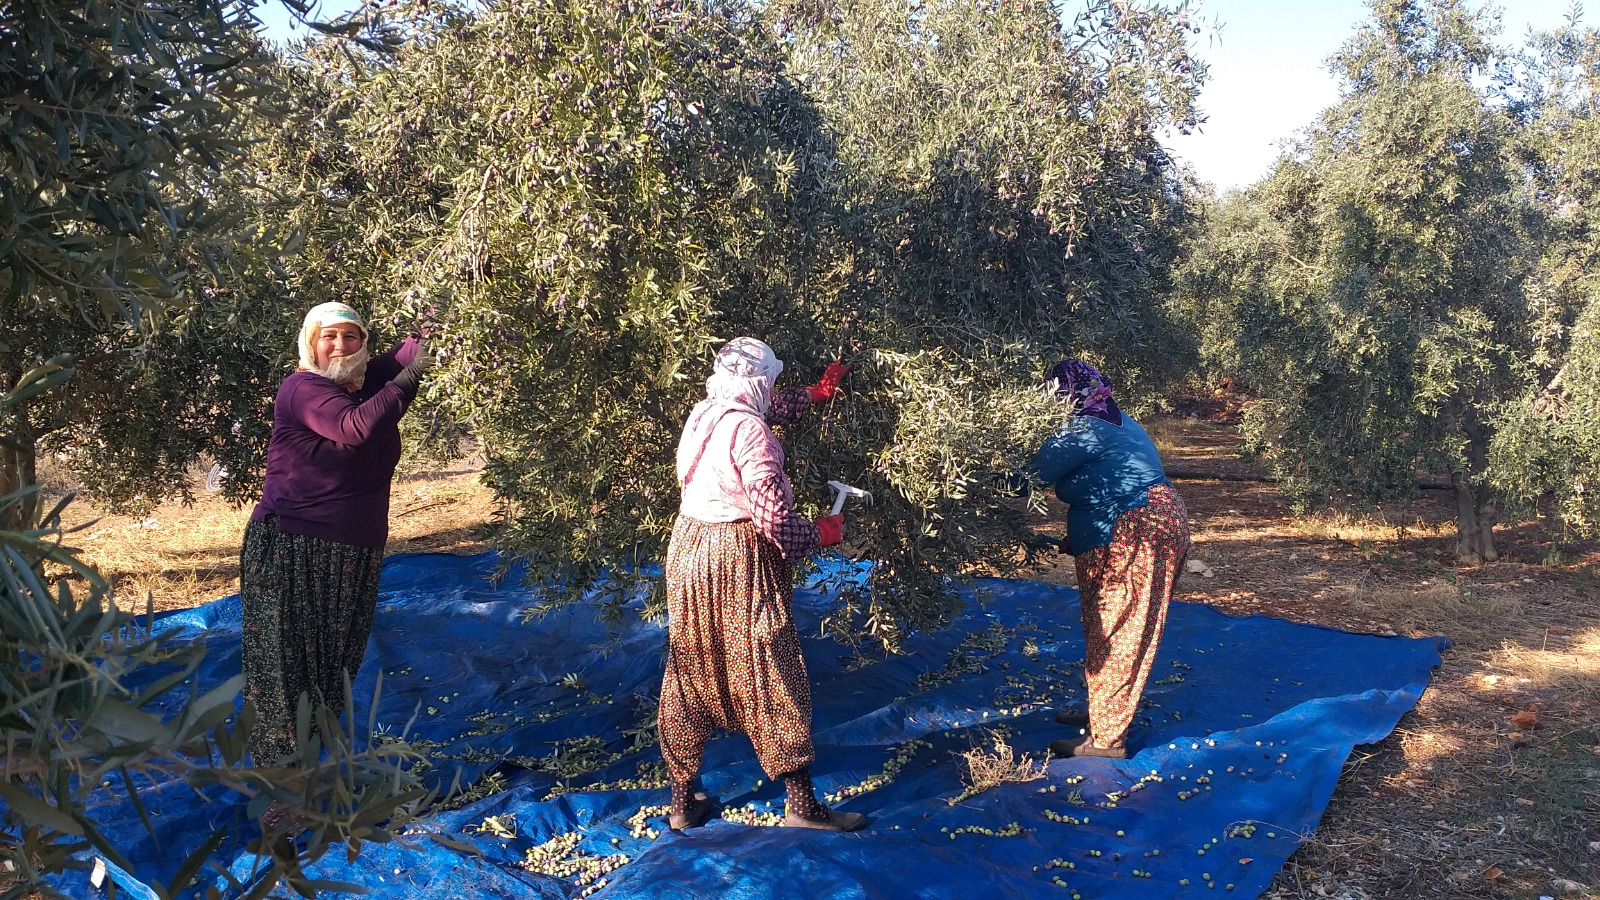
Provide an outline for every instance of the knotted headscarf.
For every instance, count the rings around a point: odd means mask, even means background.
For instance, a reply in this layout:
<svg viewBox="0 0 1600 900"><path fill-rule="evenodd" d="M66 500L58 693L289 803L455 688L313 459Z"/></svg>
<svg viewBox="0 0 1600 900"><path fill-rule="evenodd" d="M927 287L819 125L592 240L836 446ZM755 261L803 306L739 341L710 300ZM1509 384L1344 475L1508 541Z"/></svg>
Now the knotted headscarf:
<svg viewBox="0 0 1600 900"><path fill-rule="evenodd" d="M1047 377L1056 382L1058 393L1073 400L1079 412L1120 426L1122 422L1122 414L1112 395L1112 384L1110 379L1092 366L1080 360L1067 358L1060 361L1051 368Z"/></svg>
<svg viewBox="0 0 1600 900"><path fill-rule="evenodd" d="M677 465L680 482L685 481L697 464L718 422L729 412L746 412L763 420L771 404L772 388L785 366L769 345L755 338L741 337L730 341L719 350L706 383L708 396L696 405L690 413L679 447Z"/></svg>
<svg viewBox="0 0 1600 900"><path fill-rule="evenodd" d="M300 333L298 345L300 367L324 376L340 384L360 384L364 377L366 365L370 358L368 347L370 333L366 324L352 307L340 302L326 302L312 308L305 316ZM317 367L315 345L322 329L336 323L350 323L360 329L363 339L362 349L355 354L332 361L326 369Z"/></svg>

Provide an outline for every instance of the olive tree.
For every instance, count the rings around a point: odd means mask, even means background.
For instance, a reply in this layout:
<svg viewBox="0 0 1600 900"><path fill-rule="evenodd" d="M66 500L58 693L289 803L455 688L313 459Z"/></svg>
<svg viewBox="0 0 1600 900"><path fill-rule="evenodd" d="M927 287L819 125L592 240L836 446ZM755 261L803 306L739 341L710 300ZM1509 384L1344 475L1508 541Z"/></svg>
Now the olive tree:
<svg viewBox="0 0 1600 900"><path fill-rule="evenodd" d="M1526 311L1531 219L1517 152L1517 129L1505 106L1486 97L1476 80L1496 58L1485 21L1455 0L1373 0L1371 17L1330 63L1345 86L1342 101L1324 112L1296 153L1281 159L1272 175L1224 203L1192 258L1186 301L1189 318L1206 337L1211 359L1237 370L1259 398L1245 416L1246 435L1301 503L1359 503L1412 497L1418 472L1448 473L1457 498L1458 554L1468 561L1496 559L1488 455L1501 402L1519 392L1529 367L1532 336Z"/></svg>
<svg viewBox="0 0 1600 900"><path fill-rule="evenodd" d="M660 558L678 502L672 452L718 343L742 333L772 342L798 382L839 356L855 364L846 395L785 435L803 511L820 512L835 477L873 490L879 502L850 512L850 550L876 562L871 592L840 595L835 632L895 646L908 629L938 624L953 606L948 577L1016 563L1027 532L1003 474L1019 469L1061 412L1039 387L1045 367L1066 349L1119 363L1136 385L1156 384L1170 327L1157 300L1189 215L1185 193L1154 137L1162 125L1192 123L1197 66L1186 57L1180 16L1125 4L1100 3L1064 30L1052 5L951 2L925 23L887 4L837 8L810 18L790 7L694 2L564 3L524 0L475 9L445 8L390 61L359 67L311 48L295 64L314 125L271 136L251 151L249 165L299 189L283 222L307 236L293 276L304 284L339 285L396 326L424 319L444 362L424 394L441 422L468 425L488 450L487 478L505 505L498 543L537 579L558 578L572 587L551 602L574 598L598 577ZM923 88L972 99L941 107ZM602 601L603 615L620 615L621 591Z"/></svg>
<svg viewBox="0 0 1600 900"><path fill-rule="evenodd" d="M654 558L668 531L676 500L670 453L710 352L723 337L758 328L781 344L776 327L811 335L805 346L818 346L833 302L828 272L837 265L836 207L828 188L831 146L803 92L784 76L774 49L742 8L692 4L519 2L474 11L445 7L393 59L358 67L313 45L298 58L294 76L305 108L324 110L309 127L271 136L252 150L248 165L295 192L280 221L307 236L293 276L307 292L328 291L366 303L382 321L408 324L423 320L443 363L426 389L443 421L468 423L490 454L487 478L506 503L499 544L529 562L533 578L560 577L580 587L611 566Z"/></svg>
<svg viewBox="0 0 1600 900"><path fill-rule="evenodd" d="M1519 508L1528 509L1550 496L1559 519L1582 535L1600 530L1600 494L1595 489L1600 470L1600 286L1593 275L1600 260L1600 131L1600 87L1593 78L1600 63L1600 31L1579 26L1575 19L1552 33L1535 35L1509 82L1512 107L1523 120L1525 159L1544 228L1528 295L1532 326L1533 351L1524 390L1512 396L1499 412L1490 454L1492 483Z"/></svg>
<svg viewBox="0 0 1600 900"><path fill-rule="evenodd" d="M1192 200L1159 139L1163 130L1189 131L1200 121L1195 98L1206 67L1187 53L1187 38L1201 28L1186 9L1123 2L994 4L964 0L773 3L774 29L783 35L792 71L811 91L840 142L841 174L860 219L861 264L870 275L854 284L855 321L877 319L882 340L909 331L914 345L943 346L948 325L1028 342L1040 357L1070 351L1096 357L1116 373L1126 397L1142 400L1189 368L1188 340L1165 312L1169 273L1193 219Z"/></svg>
<svg viewBox="0 0 1600 900"><path fill-rule="evenodd" d="M1184 10L1125 3L1092 3L1073 11L1049 2L994 4L962 0L910 3L853 0L835 3L781 3L768 6L768 19L783 41L790 71L812 94L837 145L841 189L850 204L853 266L841 296L847 310L837 329L839 343L873 350L866 358L889 365L860 382L853 400L794 441L804 485L821 494L822 479L846 472L891 501L853 518L861 550L877 562L867 591L840 593L839 631L860 628L893 644L907 628L935 626L952 607L947 578L972 571L1010 572L1022 558L1028 534L1000 475L1020 468L1063 413L1038 391L1044 370L1062 355L1088 356L1115 372L1125 398L1137 405L1186 368L1190 341L1165 312L1163 295L1193 215L1189 195L1157 139L1163 128L1186 129L1196 125L1195 94L1205 68L1187 55L1186 36L1197 29Z"/></svg>
<svg viewBox="0 0 1600 900"><path fill-rule="evenodd" d="M268 70L275 62L256 35L250 0L21 0L4 4L0 40L5 139L0 148L0 390L56 354L71 353L79 376L62 390L10 408L2 424L16 446L0 449L0 496L32 484L41 440L72 456L89 489L110 501L140 501L184 490L183 471L201 450L221 453L252 442L227 440L236 424L260 418L255 404L266 362L233 339L232 325L242 316L285 302L268 279L235 280L256 285L247 299L239 289L213 289L227 271L244 265L264 274L263 260L277 254L275 235L251 232L224 181L243 151L239 119L260 113L274 98ZM362 13L339 23L307 23L375 51L390 38L381 23ZM9 506L4 524L22 528L38 510L31 500ZM310 13L306 0L280 0L303 21Z"/></svg>
<svg viewBox="0 0 1600 900"><path fill-rule="evenodd" d="M242 149L240 119L259 115L274 91L263 77L275 63L254 35L251 3L226 0L117 0L73 3L18 0L0 11L0 58L7 78L0 92L6 141L0 142L0 516L0 737L6 748L0 779L8 835L6 896L54 895L54 876L85 864L73 857L87 850L127 865L96 819L106 802L94 794L107 782L139 804L135 779L223 788L249 798L253 815L275 800L290 814L253 841L265 865L247 894L261 896L284 880L302 894L317 890L302 865L333 847L387 840L426 793L401 768L409 753L404 744L363 747L324 710L306 710L323 728L294 767L261 769L242 760L251 711L231 723L238 680L186 697L173 716L152 709L196 669L204 648L181 645L113 603L111 585L64 542L60 506L43 511L34 463L41 443L78 462L87 487L112 500L148 499L183 487L181 473L201 449L219 454L252 444L251 422L258 419L265 366L241 326L283 308L270 263L281 250L272 235L253 233L227 177ZM186 893L228 831L192 851L160 895ZM307 22L376 52L385 46L384 32L364 17L342 24ZM310 13L303 0L281 0L303 20ZM309 829L299 845L287 839L289 827Z"/></svg>

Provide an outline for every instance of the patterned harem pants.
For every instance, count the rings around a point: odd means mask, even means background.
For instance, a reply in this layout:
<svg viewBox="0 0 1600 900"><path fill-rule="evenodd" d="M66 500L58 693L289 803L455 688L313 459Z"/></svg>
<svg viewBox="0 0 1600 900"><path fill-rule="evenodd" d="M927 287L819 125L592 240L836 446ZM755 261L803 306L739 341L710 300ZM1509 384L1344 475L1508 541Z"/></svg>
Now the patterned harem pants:
<svg viewBox="0 0 1600 900"><path fill-rule="evenodd" d="M1115 522L1111 543L1076 555L1075 562L1087 648L1086 671L1091 734L1095 745L1108 748L1124 746L1162 636L1166 614L1191 544L1186 504L1169 484L1149 488L1147 506L1122 513Z"/></svg>
<svg viewBox="0 0 1600 900"><path fill-rule="evenodd" d="M294 753L297 747L297 707L302 694L338 714L343 711L345 673L353 682L363 659L375 612L383 551L279 532L276 517L248 523L241 552L242 654L246 698L253 702L257 719L249 739L250 752L258 765L270 765Z"/></svg>
<svg viewBox="0 0 1600 900"><path fill-rule="evenodd" d="M773 778L809 765L815 759L810 734L811 702L809 681L791 611L792 569L774 544L759 533L751 522L707 523L680 515L670 541L665 572L668 609L668 652L658 714L660 743L671 777L680 783L693 778L700 768L704 746L716 728L741 732L749 737L761 767Z"/></svg>

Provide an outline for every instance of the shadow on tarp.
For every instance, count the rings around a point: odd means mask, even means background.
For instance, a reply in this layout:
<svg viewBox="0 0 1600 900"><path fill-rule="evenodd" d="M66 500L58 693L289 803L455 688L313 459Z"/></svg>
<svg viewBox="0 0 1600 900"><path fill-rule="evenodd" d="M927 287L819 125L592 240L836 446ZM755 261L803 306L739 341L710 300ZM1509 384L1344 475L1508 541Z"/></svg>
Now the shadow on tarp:
<svg viewBox="0 0 1600 900"><path fill-rule="evenodd" d="M867 831L838 835L745 825L721 818L687 834L670 833L657 815L638 838L629 818L668 801L666 789L602 789L661 760L656 748L635 752L625 732L651 711L662 671L663 628L635 618L614 635L581 605L522 620L535 597L514 577L493 584L494 558L415 553L386 560L376 626L354 694L371 698L381 670L380 727L398 732L415 715L411 736L429 741L437 778L470 782L493 771L506 789L455 811L436 813L419 826L480 846L475 858L413 834L410 847L366 845L353 864L336 850L311 870L320 878L363 885L374 898L499 898L629 897L788 897L798 888L829 898L965 897L975 894L1062 896L1061 882L1089 898L1155 898L1259 894L1321 816L1352 747L1381 740L1416 702L1448 641L1357 635L1258 616L1234 618L1200 605L1175 604L1126 761L1051 761L1042 780L1004 785L951 805L963 789L962 751L991 745L996 734L1037 759L1066 729L1052 722L1056 709L1082 702L1083 643L1075 590L1026 581L979 580L952 629L914 636L900 656L860 655L818 637L804 640L814 691L818 790L850 794L839 805L871 816ZM136 897L145 883L163 882L216 824L239 821L242 840L221 849L218 862L245 876L255 861L240 849L250 827L239 803L172 786L152 790L159 843L146 836L129 804L108 797L100 816L136 867L112 876ZM703 784L735 819L782 810L782 789L760 771L742 735L713 740L706 753ZM163 618L162 625L210 647L198 688L222 680L239 670L239 601L231 597ZM570 784L602 787L551 795L558 779L530 764L573 739L598 736L615 762ZM588 858L597 875L558 878L521 869L527 849L571 832L582 836L571 858ZM801 634L815 635L828 602L828 579L860 577L852 563L834 559L795 596ZM491 816L515 831L501 839L476 830ZM81 897L98 895L82 882L62 886Z"/></svg>

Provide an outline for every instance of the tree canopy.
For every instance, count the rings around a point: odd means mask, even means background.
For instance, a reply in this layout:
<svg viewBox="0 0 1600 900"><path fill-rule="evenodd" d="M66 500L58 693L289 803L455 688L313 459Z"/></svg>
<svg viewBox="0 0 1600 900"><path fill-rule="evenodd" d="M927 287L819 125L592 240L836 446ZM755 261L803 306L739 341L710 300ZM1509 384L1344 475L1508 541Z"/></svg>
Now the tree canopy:
<svg viewBox="0 0 1600 900"><path fill-rule="evenodd" d="M423 321L446 361L426 393L440 430L469 427L489 452L488 479L506 505L498 543L542 576L581 585L659 557L678 502L671 453L718 343L742 333L769 340L797 379L813 378L836 356L856 364L846 397L785 436L802 508L814 513L828 502L825 480L839 478L874 491L879 503L850 513L851 550L876 561L871 593L842 595L835 623L840 636L868 635L892 647L909 628L937 624L950 606L947 579L979 565L1014 566L1027 534L1007 482L1062 413L1040 388L1044 369L1067 350L1120 364L1135 398L1181 370L1182 354L1152 351L1183 342L1159 295L1192 213L1182 184L1155 137L1162 126L1194 124L1193 94L1203 71L1185 52L1186 18L1154 7L1098 2L1065 26L1050 3L841 4L825 7L688 2L580 4L530 0L433 13L395 57L358 66L310 48L288 73L314 122L252 147L247 165L293 202L268 219L306 236L290 278L307 297L331 289L401 328ZM619 615L623 591L602 609Z"/></svg>
<svg viewBox="0 0 1600 900"><path fill-rule="evenodd" d="M283 313L288 300L266 264L291 244L283 233L256 229L231 186L246 143L245 121L274 117L276 56L257 37L251 4L226 0L123 0L65 3L54 0L19 0L5 6L0 38L4 140L0 140L0 390L58 354L70 354L78 377L61 389L9 408L1 425L17 446L0 448L0 496L35 481L35 449L42 444L66 455L91 492L112 503L139 503L187 492L186 470L201 452L224 458L233 471L250 472L265 434L260 412L263 384L275 378L279 353L264 354L241 338L240 320ZM342 42L372 51L384 49L393 37L382 23L362 15L334 23L316 22L302 0L281 0L298 16ZM4 525L23 528L37 509L33 502L10 505ZM232 273L230 289L218 289L218 282Z"/></svg>
<svg viewBox="0 0 1600 900"><path fill-rule="evenodd" d="M1486 461L1498 409L1525 384L1533 337L1526 311L1532 212L1524 185L1516 125L1504 104L1494 102L1477 87L1496 57L1486 22L1455 0L1376 0L1372 17L1330 62L1345 84L1343 100L1323 113L1295 154L1282 158L1270 177L1228 200L1213 218L1207 240L1192 255L1189 318L1205 336L1212 361L1241 373L1257 396L1244 425L1253 444L1303 503L1410 498L1419 472L1448 474L1458 497L1459 554L1470 559L1495 559Z"/></svg>
<svg viewBox="0 0 1600 900"><path fill-rule="evenodd" d="M1535 508L1548 495L1560 520L1583 535L1600 532L1600 498L1594 489L1600 470L1600 289L1594 273L1600 261L1600 119L1600 86L1594 75L1600 65L1600 32L1573 22L1555 32L1536 36L1516 65L1512 109L1523 123L1524 154L1544 234L1535 251L1533 284L1528 293L1531 339L1527 376L1519 391L1499 410L1490 456L1491 480L1518 512Z"/></svg>

